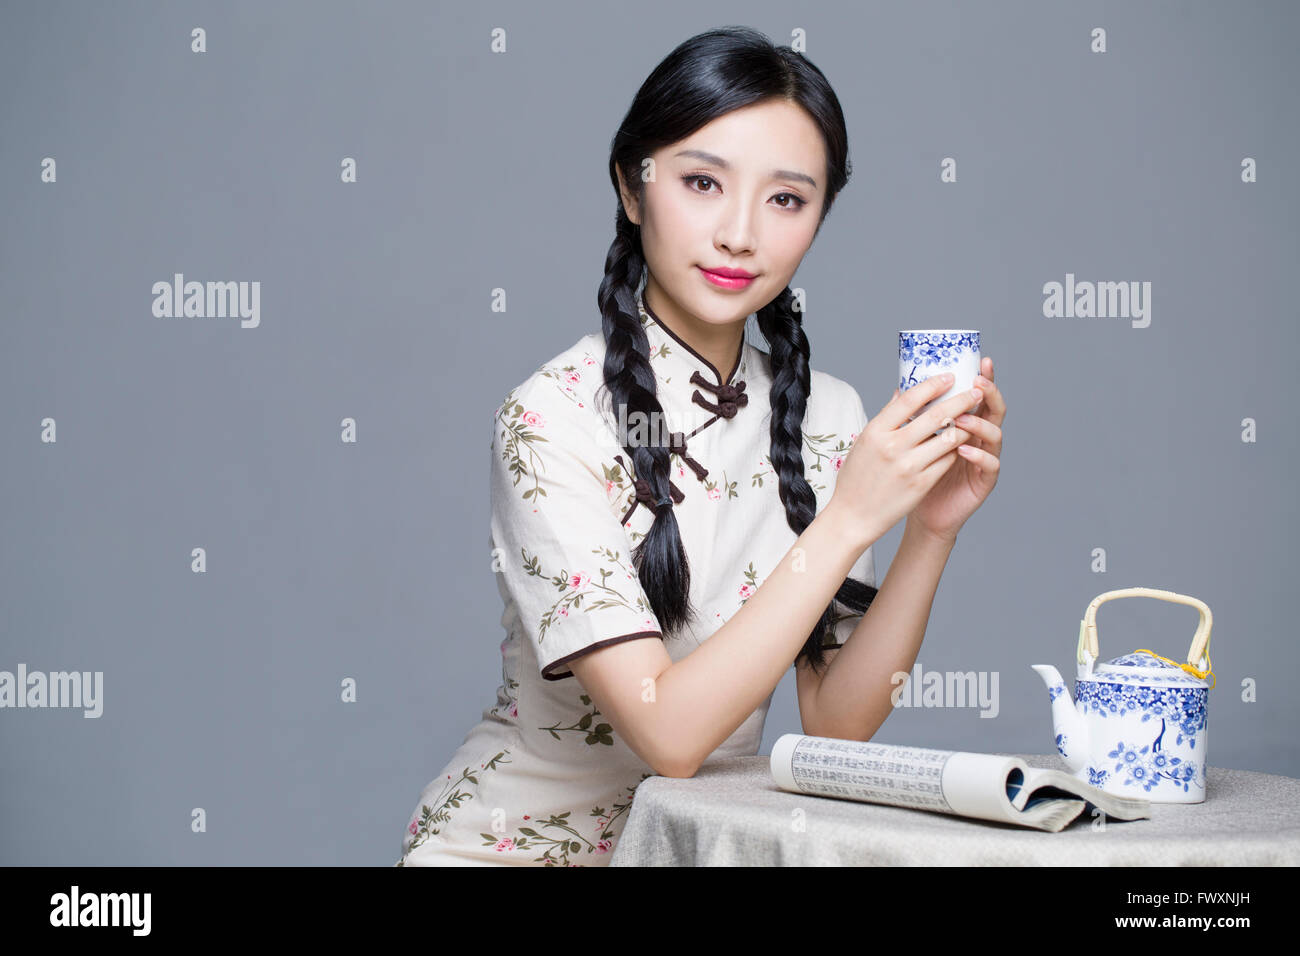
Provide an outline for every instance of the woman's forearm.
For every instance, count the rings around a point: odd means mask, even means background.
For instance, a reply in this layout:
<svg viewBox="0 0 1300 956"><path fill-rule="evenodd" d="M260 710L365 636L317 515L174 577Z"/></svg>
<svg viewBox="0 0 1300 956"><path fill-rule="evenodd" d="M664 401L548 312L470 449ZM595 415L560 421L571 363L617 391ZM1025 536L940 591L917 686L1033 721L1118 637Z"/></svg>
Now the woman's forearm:
<svg viewBox="0 0 1300 956"><path fill-rule="evenodd" d="M656 683L655 698L662 703L658 732L681 755L688 776L753 713L776 688L854 564L870 544L853 534L831 502L818 514L744 605L701 645L662 673Z"/></svg>
<svg viewBox="0 0 1300 956"><path fill-rule="evenodd" d="M813 707L817 726L805 731L818 736L869 741L892 711L893 675L911 671L923 639L939 581L954 543L934 536L907 521L900 547L879 587L878 593L842 647L838 650L822 676Z"/></svg>

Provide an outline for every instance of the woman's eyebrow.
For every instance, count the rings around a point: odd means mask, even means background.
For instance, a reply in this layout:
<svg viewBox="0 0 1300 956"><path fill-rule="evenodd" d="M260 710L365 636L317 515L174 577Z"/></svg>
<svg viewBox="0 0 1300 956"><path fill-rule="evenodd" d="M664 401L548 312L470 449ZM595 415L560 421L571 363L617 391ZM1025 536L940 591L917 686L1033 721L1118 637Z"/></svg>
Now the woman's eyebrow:
<svg viewBox="0 0 1300 956"><path fill-rule="evenodd" d="M675 153L676 157L688 156L726 170L731 169L731 165L727 160L703 150L693 149L688 149ZM817 185L815 180L806 174L796 171L776 169L771 172L772 178L800 181L804 182L816 189Z"/></svg>

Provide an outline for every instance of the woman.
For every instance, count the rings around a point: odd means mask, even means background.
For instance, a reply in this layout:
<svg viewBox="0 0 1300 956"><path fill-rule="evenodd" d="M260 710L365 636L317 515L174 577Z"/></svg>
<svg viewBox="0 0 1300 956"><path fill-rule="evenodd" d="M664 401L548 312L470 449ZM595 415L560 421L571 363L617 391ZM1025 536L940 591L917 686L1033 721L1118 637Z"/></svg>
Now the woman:
<svg viewBox="0 0 1300 956"><path fill-rule="evenodd" d="M701 33L674 50L643 84L613 140L609 168L620 206L598 298L604 326L547 362L506 396L493 422L491 543L504 605L503 678L496 701L422 795L403 837L401 865L607 865L640 781L653 774L690 777L705 761L757 752L771 694L793 662L804 733L868 740L890 713L891 675L914 665L940 575L960 528L996 484L1005 405L986 357L978 390L950 398L908 421L951 383L936 378L899 393L870 421L853 386L809 367L809 347L789 282L848 177L847 136L839 103L821 72L807 60L747 28ZM877 591L871 545L904 515L908 521L886 583ZM745 342L746 320L753 313L769 352Z"/></svg>

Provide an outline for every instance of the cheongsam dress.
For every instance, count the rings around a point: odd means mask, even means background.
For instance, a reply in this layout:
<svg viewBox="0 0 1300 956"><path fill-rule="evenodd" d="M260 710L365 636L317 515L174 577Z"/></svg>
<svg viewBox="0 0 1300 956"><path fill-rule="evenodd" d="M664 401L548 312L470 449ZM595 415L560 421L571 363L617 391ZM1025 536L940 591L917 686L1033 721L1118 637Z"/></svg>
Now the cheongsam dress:
<svg viewBox="0 0 1300 956"><path fill-rule="evenodd" d="M655 517L622 446L603 379L604 337L599 333L586 335L511 390L495 412L491 445L490 544L502 602L501 679L493 702L420 796L403 832L399 865L608 865L640 782L655 773L618 735L574 677L569 662L595 649L630 640L661 640L674 662L689 654L734 615L791 549L797 536L788 524L769 456L770 356L746 340L729 368L720 372L644 308L644 276L636 298L668 431L682 433L670 458L674 507L691 572L690 596L696 615L679 631L665 635L640 584L630 554ZM855 388L841 380L813 369L803 431L803 458L819 513L831 497L839 465L868 419ZM771 695L706 760L758 753ZM825 646L841 646L861 616L837 604L838 620ZM868 547L849 573L869 584L876 584L872 551Z"/></svg>

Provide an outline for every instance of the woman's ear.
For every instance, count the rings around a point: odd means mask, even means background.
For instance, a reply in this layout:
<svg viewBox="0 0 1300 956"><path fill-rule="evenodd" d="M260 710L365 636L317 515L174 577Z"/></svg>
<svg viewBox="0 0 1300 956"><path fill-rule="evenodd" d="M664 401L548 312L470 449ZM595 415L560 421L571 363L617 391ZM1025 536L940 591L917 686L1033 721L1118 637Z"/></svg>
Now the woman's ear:
<svg viewBox="0 0 1300 956"><path fill-rule="evenodd" d="M621 199L625 213L633 224L640 225L640 212L639 203L635 194L628 190L622 168L616 168L616 174L618 179Z"/></svg>

